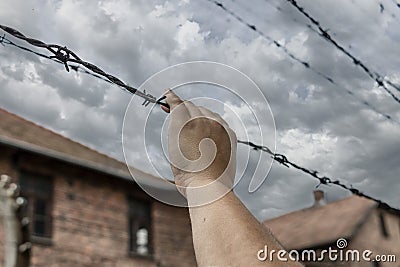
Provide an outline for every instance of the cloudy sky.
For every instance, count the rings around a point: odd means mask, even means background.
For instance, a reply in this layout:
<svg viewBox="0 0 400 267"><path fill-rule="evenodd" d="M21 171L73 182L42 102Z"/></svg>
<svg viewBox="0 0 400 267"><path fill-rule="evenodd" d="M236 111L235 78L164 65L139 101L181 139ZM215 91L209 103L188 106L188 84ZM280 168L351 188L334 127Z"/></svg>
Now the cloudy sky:
<svg viewBox="0 0 400 267"><path fill-rule="evenodd" d="M84 59L99 66L133 86L139 86L151 76L169 66L189 61L208 60L230 65L249 76L259 87L268 101L275 119L276 129L276 150L302 166L318 170L323 174L336 178L400 209L400 156L400 118L399 105L346 56L307 27L308 21L284 0L239 0L220 0L223 4L269 36L283 44L295 56L310 63L313 68L337 81L341 86L334 86L297 62L289 58L284 52L207 0L173 0L169 1L137 0L93 1L63 0L1 0L0 5L0 23L17 29L26 35L48 42L65 45ZM9 46L0 47L0 107L17 114L123 161L122 142L122 124L131 96L117 87L81 73L67 73L62 66ZM392 0L328 0L320 1L300 0L299 4L321 23L335 39L370 68L394 83L400 84L400 31L400 10ZM312 192L318 184L315 180L295 170L274 163L268 178L256 193L248 193L248 180L244 179L235 190L256 217L262 220L312 205ZM134 138L137 150L129 149L129 157L140 165L144 149L143 118L150 110L140 106L141 100L134 98L128 111L136 110L129 121L139 127ZM197 86L195 96L190 96L190 90L179 89L184 97L198 97L202 91L207 96L222 100L223 91ZM330 201L345 197L348 193L334 186L321 186ZM161 130L155 127L146 138L150 140L160 139ZM393 120L388 120L364 104L365 100L379 112L391 115ZM157 110L154 116L162 121L166 116ZM266 125L262 125L264 133L271 134ZM257 158L258 152L250 152L250 158ZM158 96L164 88L150 92ZM390 88L399 98L400 92ZM346 90L353 92L354 98L347 94Z"/></svg>

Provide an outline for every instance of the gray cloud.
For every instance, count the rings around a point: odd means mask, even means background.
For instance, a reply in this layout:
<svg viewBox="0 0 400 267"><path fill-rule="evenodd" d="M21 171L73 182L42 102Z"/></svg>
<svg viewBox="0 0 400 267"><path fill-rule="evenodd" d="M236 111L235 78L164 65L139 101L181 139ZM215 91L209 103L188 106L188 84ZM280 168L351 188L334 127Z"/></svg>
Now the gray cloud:
<svg viewBox="0 0 400 267"><path fill-rule="evenodd" d="M352 99L344 90L332 85L289 58L281 51L222 11L206 1L92 1L39 1L5 0L0 3L1 23L18 29L25 34L52 43L65 44L84 59L96 64L134 86L138 86L151 75L171 65L193 60L211 60L231 65L249 75L261 89L271 105L277 128L277 150L300 164L337 178L395 206L400 207L398 176L400 172L400 165L396 156L400 153L399 136L400 126L385 120L359 102L366 100L383 112L392 115L395 120L400 121L399 106L345 56L305 26L308 21L284 1L266 3L262 0L246 1L223 1L225 5L288 47L297 56L307 61L319 71L332 77L357 97ZM123 159L121 138L123 117L131 96L117 87L83 74L66 73L62 66L8 46L0 48L0 80L2 84L0 106L79 141L104 153ZM390 0L383 1L385 12L381 14L377 2L340 0L342 1L298 1L325 26L336 39L375 70L396 82L400 82L399 67L400 35L397 29L400 22L400 13ZM274 164L268 179L256 193L247 193L249 179L243 179L235 191L258 218L263 219L311 205L311 192L318 182L296 171ZM143 140L143 128L132 128L132 147L128 150L138 166L142 166ZM134 96L132 103L136 109L128 121L134 126L142 123L147 111L140 106L141 100ZM346 196L346 192L332 186L323 188L331 200ZM154 129L149 132L148 140L159 140L159 133ZM165 119L165 114L158 113L155 118ZM152 153L158 159L157 148ZM160 94L164 88L160 88L155 94Z"/></svg>

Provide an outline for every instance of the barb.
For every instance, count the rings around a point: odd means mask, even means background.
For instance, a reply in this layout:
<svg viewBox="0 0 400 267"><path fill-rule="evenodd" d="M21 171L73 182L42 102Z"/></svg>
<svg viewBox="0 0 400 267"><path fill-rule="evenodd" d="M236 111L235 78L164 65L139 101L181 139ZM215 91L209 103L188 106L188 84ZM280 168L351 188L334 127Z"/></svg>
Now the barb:
<svg viewBox="0 0 400 267"><path fill-rule="evenodd" d="M110 83L116 84L126 89L130 92L139 96L145 99L143 105L147 105L150 103L154 103L166 106L169 106L161 101L167 98L164 96L157 100L155 97L145 91L142 92L125 84L117 78L104 72L93 64L80 60L78 56L66 48L56 45L48 45L38 40L27 38L17 31L7 27L0 25L2 29L6 28L5 32L12 32L15 37L22 39L35 46L43 48L46 48L53 53L53 56L42 54L25 47L19 45L6 38L4 34L0 39L0 44L12 45L22 50L32 53L36 55L56 62L64 65L67 71L71 69L76 72L80 72L91 75ZM308 169L300 166L288 160L286 156L282 154L273 153L268 147L255 144L253 142L249 141L238 140L237 142L251 147L255 150L264 152L270 154L273 159L274 160L288 168L292 167L302 171L312 176L320 181L320 184L334 184L343 188L351 192L356 195L375 201L380 207L400 215L400 210L392 207L386 203L380 200L367 195L363 193L359 190L352 187L349 187L337 180L332 180L331 178L324 176L319 176L317 171ZM280 44L271 38L271 39L277 47L283 48ZM388 115L383 114L376 110L374 111L384 116L388 119L392 118ZM248 24L246 24L254 30L258 32L255 26ZM335 84L333 80L326 76L323 76L330 82ZM311 68L307 62L303 62L304 67ZM81 65L95 73L92 73L80 67ZM76 63L79 65L72 65L67 63L70 62ZM354 96L352 92L346 89L349 94ZM369 106L370 104L364 101L365 104ZM290 53L285 47L286 53ZM299 58L296 61L302 62ZM128 88L135 89L133 90L128 90Z"/></svg>
<svg viewBox="0 0 400 267"><path fill-rule="evenodd" d="M253 31L257 33L262 37L271 43L279 49L280 49L289 57L314 73L336 87L344 91L360 103L368 108L386 119L398 124L400 123L397 121L393 120L392 116L384 113L380 111L367 101L358 99L354 93L350 90L342 86L331 77L321 72L316 69L309 63L297 57L285 46L257 28L256 26L251 24L247 22L241 17L226 7L221 3L215 0L205 0L217 6L227 13L233 17L238 21Z"/></svg>
<svg viewBox="0 0 400 267"><path fill-rule="evenodd" d="M312 24L306 22L300 21L295 18L291 18L291 20L297 23L302 24L310 30L318 35L321 35L319 31L314 28ZM400 92L400 85L392 83L387 77L383 77L384 81L392 87L396 89L396 90ZM274 6L269 0L265 0L265 2L269 5L273 7L279 12L283 12L282 8L278 6ZM382 13L386 12L386 9L383 3L379 3L380 13ZM397 19L396 15L392 13L390 13L391 17ZM378 75L380 74L375 72L375 76L380 76ZM352 4L356 5L356 3L352 0ZM362 10L361 7L358 7L359 10ZM352 49L350 44L349 46L350 50ZM377 22L376 18L374 18L376 22ZM366 12L364 9L364 13ZM230 0L233 1L235 0Z"/></svg>
<svg viewBox="0 0 400 267"><path fill-rule="evenodd" d="M399 4L396 0L392 0L393 3L399 8L400 8L400 2Z"/></svg>
<svg viewBox="0 0 400 267"><path fill-rule="evenodd" d="M286 0L294 7L317 27L319 31L319 35L324 39L332 44L339 50L349 57L355 65L360 67L369 77L377 83L379 87L386 91L394 100L400 104L400 99L392 92L388 89L384 82L385 81L385 77L377 72L370 70L363 61L353 55L345 48L341 45L329 34L327 30L322 27L319 21L318 21L305 11L305 9L299 5L296 0ZM398 90L395 86L394 88Z"/></svg>
<svg viewBox="0 0 400 267"><path fill-rule="evenodd" d="M255 11L249 8L245 5L247 3L245 2L244 2L236 0L230 0L231 2L236 4L236 5L250 14L255 14ZM278 12L283 13L283 12L282 8L278 6L273 4L272 1L268 0L265 0L266 3ZM270 19L264 16L263 15L263 20L264 22L273 24L273 21ZM312 31L316 31L311 25L306 23L305 25ZM291 18L294 22L298 23L302 23L302 22L295 18Z"/></svg>
<svg viewBox="0 0 400 267"><path fill-rule="evenodd" d="M297 23L302 24L311 31L320 36L320 32L313 27L313 24L304 21L300 21L296 18L290 17L291 20ZM400 92L400 85L397 85L393 83L387 78L385 77L384 79L386 83ZM283 9L282 8L278 6L274 6L271 1L267 0L265 0L266 3L277 10L279 12L283 13ZM356 4L354 0L350 1L356 6L359 11L363 12L367 15L369 15L366 10ZM386 12L386 9L382 3L379 3L380 12L382 13ZM397 17L394 13L390 13L390 16L400 22L397 18ZM378 20L374 17L373 16L374 21L379 24ZM350 45L347 47L351 50L352 50L352 46ZM378 75L377 72L376 75ZM230 0L233 1L235 0Z"/></svg>
<svg viewBox="0 0 400 267"><path fill-rule="evenodd" d="M293 17L291 17L291 20L297 23L299 23L303 24L311 31L318 33L311 24L304 22L300 21L297 19ZM265 0L266 3L277 10L278 12L283 13L284 13L283 9L279 6L276 6L271 3L273 2L269 0Z"/></svg>
<svg viewBox="0 0 400 267"><path fill-rule="evenodd" d="M0 28L11 35L17 38L25 41L32 45L37 47L46 49L54 55L48 56L34 51L30 49L20 46L10 41L3 36L0 40L0 44L9 44L42 57L53 60L55 60L64 65L65 69L69 72L71 67L75 71L79 69L79 66L70 67L69 62L84 66L87 69L93 72L95 74L87 73L99 78L103 77L109 82L117 85L123 88L129 92L140 97L144 99L143 105L147 106L151 103L157 103L155 104L165 105L165 103L157 102L155 97L145 92L142 92L137 89L126 84L122 81L116 77L112 75L107 73L95 65L91 63L82 60L73 52L66 47L54 44L47 44L39 40L27 37L20 32L14 29L0 24Z"/></svg>
<svg viewBox="0 0 400 267"><path fill-rule="evenodd" d="M4 36L1 37L0 42L3 46L8 45L10 45L22 50L36 55L43 58L50 60L59 64L65 64L58 60L47 55L39 53L33 50L26 47L21 46L13 42ZM78 65L76 65L68 64L68 66L71 70L93 76L94 77L102 80L108 83L113 83L101 76L94 73L88 71L82 68Z"/></svg>
<svg viewBox="0 0 400 267"><path fill-rule="evenodd" d="M329 177L325 176L321 176L318 171L309 169L298 165L288 159L285 155L281 154L273 153L268 147L257 145L249 141L244 141L238 140L238 143L247 145L258 151L266 152L271 155L272 159L285 166L288 168L292 167L305 173L309 175L318 180L320 184L328 185L330 184L338 186L350 192L355 195L369 199L376 202L380 208L381 208L400 215L400 209L392 207L387 203L381 200L368 195L364 193L358 189L351 187L353 186L348 186L339 180L335 180Z"/></svg>
<svg viewBox="0 0 400 267"><path fill-rule="evenodd" d="M320 32L314 28L313 24L302 21L299 21L298 19L291 17L290 18L291 20L297 23L302 24L309 30L315 33L316 34L320 35ZM395 89L400 92L400 85L397 85L391 82L388 78L384 77L385 82ZM273 8L275 8L278 12L283 13L284 13L283 9L281 7L273 5L271 1L267 0L264 2ZM379 6L380 8L382 14L384 10L386 10L382 3L379 3ZM395 14L391 13L391 17L393 18L397 18ZM352 0L352 2L355 6L357 4ZM235 2L235 0L230 0L233 2ZM350 50L351 49L351 45L349 45ZM375 75L380 75L377 73L375 73ZM359 7L357 8L361 10L361 8ZM376 22L376 17L375 20ZM394 1L396 0L392 0Z"/></svg>
<svg viewBox="0 0 400 267"><path fill-rule="evenodd" d="M5 34L2 34L4 35L0 37L0 44L2 44L2 46L6 46L4 44L5 38Z"/></svg>

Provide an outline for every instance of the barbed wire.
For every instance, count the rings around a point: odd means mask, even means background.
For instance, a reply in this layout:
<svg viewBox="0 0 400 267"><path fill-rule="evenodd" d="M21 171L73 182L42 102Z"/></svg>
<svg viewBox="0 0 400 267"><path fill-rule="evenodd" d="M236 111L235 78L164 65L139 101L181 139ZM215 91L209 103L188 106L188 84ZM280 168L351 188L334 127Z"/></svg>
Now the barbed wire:
<svg viewBox="0 0 400 267"><path fill-rule="evenodd" d="M317 187L321 185L335 185L340 187L350 192L355 195L371 200L377 203L379 207L390 212L400 215L400 209L395 208L391 206L387 203L377 198L368 195L364 193L360 190L351 186L345 184L339 180L336 180L326 176L321 176L318 171L310 169L300 166L293 162L288 159L285 155L272 152L268 147L255 144L249 141L242 141L238 140L238 143L244 144L250 146L255 150L265 152L271 155L272 159L280 164L285 166L288 168L292 167L305 173L311 176L319 181L319 185Z"/></svg>
<svg viewBox="0 0 400 267"><path fill-rule="evenodd" d="M142 93L136 89L125 84L122 81L115 77L106 73L96 66L90 63L80 60L78 56L65 47L57 45L48 45L41 41L26 37L19 32L7 26L0 25L1 28L12 35L20 39L22 39L35 46L45 48L54 54L54 56L50 56L42 54L22 46L16 44L9 40L3 35L0 39L0 43L12 45L28 52L33 53L38 56L55 61L64 65L67 71L71 69L89 74L106 81L120 86L126 89L133 94L137 94L145 99L144 105L147 105L151 102L169 107L166 103L160 102L166 98L164 96L157 100L149 94ZM320 183L325 185L332 184L339 186L349 191L354 194L374 201L382 208L400 215L400 210L390 206L390 205L383 201L365 194L358 189L346 185L338 180L334 180L328 177L319 175L317 171L302 167L291 161L289 161L285 155L272 152L268 147L259 145L249 141L238 140L237 142L248 146L258 151L265 152L271 155L272 159L285 166L288 168L292 167L305 173L319 180ZM310 68L308 63L302 61L289 52L286 48L276 41L269 37L268 37L276 46L284 49L295 60ZM96 75L81 69L77 66L68 64L68 62L72 62L83 65L86 68L96 73ZM264 36L262 32L257 30L255 26L248 24L238 16L237 18L243 23L245 23L254 30L261 33ZM207 0L215 3L226 11L227 9L221 4L212 0ZM334 81L328 77L324 75L332 84ZM382 114L382 115L391 120L391 116ZM350 90L348 93L354 95ZM365 104L369 105L369 103L364 101ZM233 12L232 15L236 16ZM102 77L103 75L107 80ZM71 54L73 58L70 58Z"/></svg>
<svg viewBox="0 0 400 267"><path fill-rule="evenodd" d="M293 14L289 12L281 7L273 4L273 1L267 0L265 0L265 3L274 8L279 12L283 14L286 11L287 15L290 17L286 17L299 24L303 24L308 30L313 32L319 35L319 31L314 28L316 27L312 24L306 21L299 20L292 16ZM362 12L367 15L370 19L372 19L378 24L380 24L376 17L370 16L368 15L370 15L365 9L360 6L356 4L354 0L351 0L351 1L357 9L358 11ZM379 2L379 7L381 11L380 14L381 14L385 13L390 15L392 19L394 19L400 23L400 21L397 16L393 13L389 13L383 4L383 3ZM396 89L400 87L400 85L393 84L390 80L385 80L388 84ZM351 50L354 51L353 47L350 43L347 47ZM388 39L389 37L386 35L383 36ZM337 35L333 33L331 33L335 36ZM236 2L235 0L231 0L231 1ZM329 31L333 32L332 31L331 28Z"/></svg>
<svg viewBox="0 0 400 267"><path fill-rule="evenodd" d="M381 15L382 14L385 13L389 15L390 15L390 17L398 22L400 22L400 21L396 14L390 11L389 10L383 3L384 2L378 2L380 10ZM376 0L378 1L380 0ZM394 1L393 3L395 3ZM397 7L397 4L396 5Z"/></svg>
<svg viewBox="0 0 400 267"><path fill-rule="evenodd" d="M319 35L320 35L319 31L314 28L313 24L302 21L300 21L297 19L292 17L291 20L297 23L302 24L309 30ZM383 116L388 116L388 115L381 112L377 109L372 106L367 102L358 100L358 101L372 109L377 113L378 113ZM264 0L267 4L281 13L284 13L283 9L279 6L275 5L270 1L268 0ZM385 78L384 78L386 83L388 84L397 90L400 91L400 85L395 84L393 83L389 80ZM245 8L246 7L241 4L239 4L239 1L234 0L230 0L231 2L236 3L245 9ZM381 11L385 9L382 3L380 3L380 5ZM349 89L343 88L341 88L347 91L347 93L352 94ZM394 14L390 14L393 18L397 18ZM247 12L253 12L247 8L246 9ZM348 47L351 49L351 46Z"/></svg>
<svg viewBox="0 0 400 267"><path fill-rule="evenodd" d="M313 31L317 33L317 32L311 24L304 22L300 21L297 19L293 17L291 17L291 20L297 23L301 23L305 25L310 31ZM275 9L279 12L283 14L284 12L284 11L280 6L276 5L273 4L272 1L268 0L265 0L265 4L266 3ZM233 1L235 0L231 0Z"/></svg>
<svg viewBox="0 0 400 267"><path fill-rule="evenodd" d="M244 10L248 13L253 15L256 14L258 15L254 10L246 6L242 1L234 0L229 0L233 3L234 3L239 7ZM265 0L266 3L277 11L281 13L283 13L283 11L281 7L272 3L273 2L269 0ZM262 19L264 22L268 23L272 23L274 22L270 19L263 16ZM312 31L316 31L311 25L306 23L305 26L306 26ZM298 23L302 23L302 22L295 18L291 18L294 22Z"/></svg>
<svg viewBox="0 0 400 267"><path fill-rule="evenodd" d="M400 3L395 0L392 0L392 2L397 6L395 7L400 8Z"/></svg>
<svg viewBox="0 0 400 267"><path fill-rule="evenodd" d="M380 21L374 16L371 16L371 13L362 6L360 6L357 2L356 4L356 0L350 0L350 3L352 3L356 9L360 12L364 13L368 19L372 20L378 25L380 25Z"/></svg>
<svg viewBox="0 0 400 267"><path fill-rule="evenodd" d="M289 57L295 61L299 63L304 67L310 70L337 88L343 90L361 104L388 120L392 121L393 123L400 124L400 123L392 118L392 116L383 112L379 111L379 109L374 107L371 103L367 101L362 99L360 100L352 91L345 87L341 85L331 77L317 70L309 63L297 57L286 47L281 43L260 30L254 25L246 21L240 16L231 10L226 7L221 3L215 0L205 0L217 6L227 13L233 17L238 21L253 31L257 33L279 49L280 49Z"/></svg>
<svg viewBox="0 0 400 267"><path fill-rule="evenodd" d="M304 8L298 4L296 0L285 0L288 2L294 7L317 27L319 31L319 35L325 40L329 42L335 46L339 50L352 60L353 64L360 67L368 76L372 79L397 102L400 104L400 99L392 92L388 89L384 82L388 81L391 83L389 85L395 89L400 92L400 86L392 86L395 84L377 72L372 70L360 59L355 56L349 51L335 40L329 33L328 31L321 26L320 22L313 17L307 12L306 12Z"/></svg>
<svg viewBox="0 0 400 267"><path fill-rule="evenodd" d="M64 64L64 63L56 59L28 48L17 44L13 42L4 35L0 38L0 44L5 45L10 45L22 50L36 55L43 58L50 60L59 64L65 65ZM93 76L94 77L108 83L112 84L112 82L101 76L94 73L88 71L77 65L68 64L68 66L71 70Z"/></svg>
<svg viewBox="0 0 400 267"><path fill-rule="evenodd" d="M18 31L8 26L0 25L0 28L6 32L17 38L25 41L34 46L46 49L54 55L48 56L38 53L32 52L43 57L52 59L56 59L64 64L66 71L70 72L70 67L67 63L72 62L83 66L87 69L105 78L112 83L117 85L127 90L127 91L144 99L144 101L142 105L146 106L152 103L156 103L162 105L166 104L160 102L153 96L149 94L144 91L142 92L135 88L126 84L116 77L112 75L107 73L95 65L86 61L80 59L73 51L69 50L66 46L62 46L55 44L48 44L36 39L31 38L27 37ZM5 37L3 35L2 39L3 41ZM78 67L75 67L75 71Z"/></svg>
<svg viewBox="0 0 400 267"><path fill-rule="evenodd" d="M0 44L5 45L11 45L20 49L34 54L40 57L48 59L65 66L67 70L71 69L75 71L90 75L94 77L102 80L108 83L114 84L115 83L95 73L87 71L78 65L72 65L61 61L55 57L46 55L35 51L26 47L17 44L6 38L4 34L0 39ZM381 116L399 125L400 123L394 120L393 120L391 116L380 111L367 101L363 100L359 100L354 94L353 92L343 87L338 84L332 79L328 78L328 81L332 83L337 87L340 88L357 100L360 103ZM159 99L154 103L168 107L170 107L166 103L160 102L166 98L163 97ZM151 102L145 101L143 105L147 106ZM150 94L145 94L154 99ZM306 61L305 64L309 64ZM138 94L138 91L135 92ZM1 24L0 27L1 29ZM42 41L37 41L40 42ZM132 91L127 91L130 92Z"/></svg>

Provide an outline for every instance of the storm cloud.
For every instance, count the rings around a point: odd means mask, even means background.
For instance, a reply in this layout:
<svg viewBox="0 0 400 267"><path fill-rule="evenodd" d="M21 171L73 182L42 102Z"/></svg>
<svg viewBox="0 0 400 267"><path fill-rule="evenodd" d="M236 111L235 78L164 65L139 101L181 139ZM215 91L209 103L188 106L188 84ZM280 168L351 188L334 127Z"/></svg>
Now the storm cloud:
<svg viewBox="0 0 400 267"><path fill-rule="evenodd" d="M148 0L71 1L61 0L1 0L0 5L0 23L17 29L26 35L48 42L66 45L84 59L99 66L133 86L139 86L153 74L171 65L196 60L209 60L229 65L243 72L256 82L269 102L276 123L276 150L300 165L320 171L322 174L336 178L400 209L400 156L400 106L344 54L307 27L310 22L286 1L242 0L225 0L220 2L244 19L287 47L295 56L309 63L313 68L337 81L341 87L333 85L289 57L283 51L210 2L203 0L162 1ZM125 111L131 99L131 95L117 87L82 73L67 73L63 66L8 46L0 47L0 107L20 115L108 155L123 160L121 135ZM381 1L385 8L382 13L378 1L346 0L311 1L301 0L300 4L322 24L337 41L371 68L395 83L400 83L400 31L400 9L390 0ZM319 185L317 181L297 171L274 163L268 178L258 191L250 194L247 190L249 179L244 178L236 189L237 194L258 219L262 220L312 205L312 189ZM136 129L135 148L129 152L139 163L143 153L143 129ZM338 199L349 194L334 186L321 186L330 201ZM130 122L142 120L147 111L140 105L142 101L135 96L130 105L137 105L137 112ZM391 122L365 105L364 100L381 112L392 116ZM160 138L156 129L147 138ZM353 98L345 90L354 92ZM400 93L391 88L399 98Z"/></svg>

